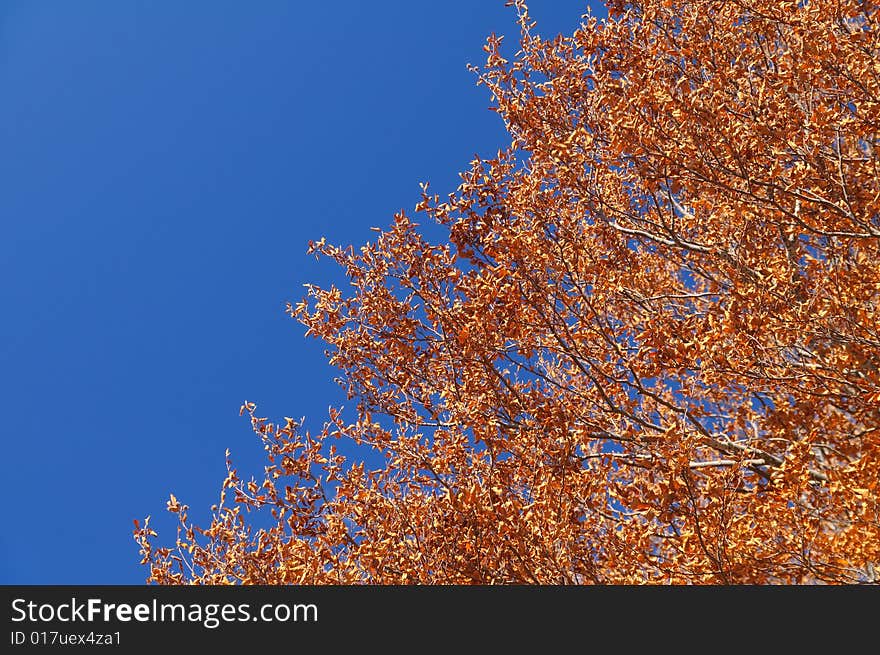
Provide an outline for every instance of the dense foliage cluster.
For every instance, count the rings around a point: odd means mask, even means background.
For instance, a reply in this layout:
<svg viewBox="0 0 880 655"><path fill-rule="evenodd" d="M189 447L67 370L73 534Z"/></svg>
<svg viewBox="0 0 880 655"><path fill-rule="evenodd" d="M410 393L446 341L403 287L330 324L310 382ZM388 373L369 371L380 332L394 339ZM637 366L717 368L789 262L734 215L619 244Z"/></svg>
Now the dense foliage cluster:
<svg viewBox="0 0 880 655"><path fill-rule="evenodd" d="M244 404L270 458L264 480L241 480L232 465L209 527L194 527L174 496L168 507L182 518L176 547L157 547L149 523L134 532L154 583L844 583L880 581L880 157L880 5L866 0L639 0L610 2L605 21L586 16L573 36L538 38L524 2L515 2L521 35L516 55L503 57L500 37L490 36L480 77L512 140L494 159L474 161L456 192L443 199L425 190L415 212L443 226L449 239L433 244L405 213L361 249L311 243L311 251L339 262L351 283L347 289L313 287L289 312L324 342L357 409L351 418L334 411L324 429L312 434L293 421L271 423ZM385 467L371 468L339 455L338 439L369 445L384 455ZM252 511L272 512L271 528L253 526Z"/></svg>

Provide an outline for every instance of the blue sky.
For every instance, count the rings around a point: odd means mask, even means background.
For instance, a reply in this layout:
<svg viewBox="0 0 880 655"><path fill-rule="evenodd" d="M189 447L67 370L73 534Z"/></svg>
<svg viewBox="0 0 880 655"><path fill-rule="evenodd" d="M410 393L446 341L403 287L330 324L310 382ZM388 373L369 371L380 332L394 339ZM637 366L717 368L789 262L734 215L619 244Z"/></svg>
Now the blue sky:
<svg viewBox="0 0 880 655"><path fill-rule="evenodd" d="M244 399L257 402L259 415L305 417L308 425L321 426L329 405L344 402L319 342L303 338L304 328L283 313L285 302L300 300L305 282L339 282L337 269L304 254L309 238L356 245L371 239L370 226L387 227L394 212L416 205L421 180L443 195L452 190L474 154L490 155L507 142L501 121L465 64L482 63L484 38L491 32L507 35L507 52L516 50L515 14L500 0L284 2L4 1L0 7L0 227L0 377L3 505L0 516L0 584L139 584L147 576L131 538L132 520L151 514L164 542L174 541L173 518L163 510L170 491L191 507L195 518L205 517L225 474L224 451L229 447L242 475L261 472L263 449L238 409ZM542 34L571 33L586 8L586 0L532 0L529 6Z"/></svg>

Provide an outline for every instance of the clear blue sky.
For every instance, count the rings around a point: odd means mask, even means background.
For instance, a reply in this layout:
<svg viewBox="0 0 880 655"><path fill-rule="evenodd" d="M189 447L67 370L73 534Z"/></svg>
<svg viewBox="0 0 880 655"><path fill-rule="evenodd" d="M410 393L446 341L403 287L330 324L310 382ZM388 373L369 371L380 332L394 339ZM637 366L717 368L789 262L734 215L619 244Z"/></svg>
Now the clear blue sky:
<svg viewBox="0 0 880 655"><path fill-rule="evenodd" d="M329 242L361 244L371 238L370 226L386 227L397 209L412 210L424 179L441 195L453 190L475 152L488 157L507 142L500 117L488 111L489 97L465 65L483 63L482 45L490 32L507 35L507 53L516 50L515 13L500 0L268 2L5 1L0 4L0 377L3 493L0 521L0 584L138 584L146 578L131 536L132 520L151 514L164 542L174 542L174 523L164 509L169 491L191 506L195 518L205 517L225 474L224 451L229 447L242 475L261 473L263 450L238 408L245 399L257 402L260 415L304 417L317 428L342 397L318 341L304 339L302 327L283 313L285 302L301 299L303 283L340 281L335 267L305 255L307 241L326 235ZM544 35L573 31L588 3L584 0L531 0L531 11Z"/></svg>

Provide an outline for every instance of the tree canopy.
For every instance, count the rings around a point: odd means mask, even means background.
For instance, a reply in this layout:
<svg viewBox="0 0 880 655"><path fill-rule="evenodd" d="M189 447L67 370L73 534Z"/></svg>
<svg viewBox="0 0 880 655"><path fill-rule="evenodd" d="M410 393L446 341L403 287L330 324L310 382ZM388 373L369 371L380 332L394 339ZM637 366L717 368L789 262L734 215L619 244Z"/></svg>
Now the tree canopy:
<svg viewBox="0 0 880 655"><path fill-rule="evenodd" d="M603 21L588 15L570 37L539 38L524 1L516 1L520 47L507 55L500 35L488 37L485 64L477 72L511 138L495 158L474 160L454 194L440 198L425 185L414 214L441 227L447 238L433 243L406 212L359 249L312 242L309 252L337 261L351 283L345 288L313 286L288 312L326 345L355 409L352 416L333 409L325 426L311 432L294 420L271 421L244 405L269 457L264 479L241 480L232 463L210 526L194 526L174 495L167 508L181 517L176 546L158 546L148 521L134 531L152 582L165 584L612 583L848 583L880 581L880 324L880 173L880 37L877 2L863 0L613 0ZM339 441L373 447L385 463L375 468L340 454Z"/></svg>

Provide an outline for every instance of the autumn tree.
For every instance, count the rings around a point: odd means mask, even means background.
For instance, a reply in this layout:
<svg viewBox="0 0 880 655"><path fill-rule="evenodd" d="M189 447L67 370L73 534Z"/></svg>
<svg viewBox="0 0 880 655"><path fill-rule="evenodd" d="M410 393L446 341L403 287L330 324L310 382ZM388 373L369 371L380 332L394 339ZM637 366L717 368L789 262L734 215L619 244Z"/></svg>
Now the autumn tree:
<svg viewBox="0 0 880 655"><path fill-rule="evenodd" d="M880 581L880 252L880 34L877 2L866 0L613 0L604 21L587 15L574 35L547 40L538 36L524 2L515 2L521 36L516 54L504 57L501 36L490 36L479 78L510 133L510 145L491 159L473 161L456 192L443 199L424 190L414 212L442 227L449 239L433 244L405 213L360 249L313 242L309 251L336 261L347 273L347 289L310 287L307 297L287 310L324 343L356 408L350 417L334 409L322 429L310 432L293 420L272 422L243 405L269 456L264 479L243 481L231 465L209 527L196 527L173 495L168 509L181 515L176 547L159 547L149 523L134 531L153 583L848 583ZM340 441L373 447L385 465L373 467L339 454ZM272 513L257 529L253 512Z"/></svg>

